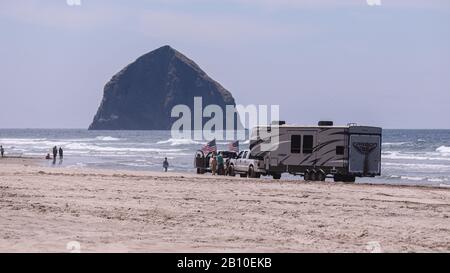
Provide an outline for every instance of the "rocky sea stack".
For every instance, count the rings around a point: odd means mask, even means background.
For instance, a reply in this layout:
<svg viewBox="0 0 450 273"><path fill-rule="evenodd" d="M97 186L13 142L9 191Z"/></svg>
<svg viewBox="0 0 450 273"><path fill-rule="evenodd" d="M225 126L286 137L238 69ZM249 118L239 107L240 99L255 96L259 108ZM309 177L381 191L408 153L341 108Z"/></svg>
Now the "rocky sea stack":
<svg viewBox="0 0 450 273"><path fill-rule="evenodd" d="M172 108L176 105L183 104L189 106L193 112L194 97L202 97L203 106L214 104L219 106L225 111L226 105L236 105L232 94L211 78L194 62L170 46L163 46L139 58L114 76L105 86L103 99L89 130L170 130L173 123L179 118L171 118ZM208 120L203 119L203 124Z"/></svg>

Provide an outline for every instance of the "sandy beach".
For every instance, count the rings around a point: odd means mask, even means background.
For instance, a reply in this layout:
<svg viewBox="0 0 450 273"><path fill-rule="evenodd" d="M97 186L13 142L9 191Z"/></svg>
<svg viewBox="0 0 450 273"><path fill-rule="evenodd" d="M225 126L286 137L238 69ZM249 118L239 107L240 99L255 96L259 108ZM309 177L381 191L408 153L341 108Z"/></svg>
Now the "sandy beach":
<svg viewBox="0 0 450 273"><path fill-rule="evenodd" d="M67 252L67 243L74 241L79 242L82 252L367 252L371 251L392 252L450 252L450 189L441 188L348 184L329 182L322 183L293 181L281 181L203 176L190 174L120 171L42 167L34 159L0 159L0 252Z"/></svg>

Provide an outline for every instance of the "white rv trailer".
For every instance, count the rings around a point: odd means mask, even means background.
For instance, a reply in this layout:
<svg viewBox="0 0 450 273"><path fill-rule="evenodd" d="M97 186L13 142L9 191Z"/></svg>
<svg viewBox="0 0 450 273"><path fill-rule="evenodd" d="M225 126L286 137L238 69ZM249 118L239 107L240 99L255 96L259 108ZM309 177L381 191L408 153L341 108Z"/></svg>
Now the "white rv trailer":
<svg viewBox="0 0 450 273"><path fill-rule="evenodd" d="M345 126L334 126L332 122L325 121L316 126L303 126L287 125L283 122L278 122L269 126L258 126L252 132L250 144L251 157L263 161L265 171L264 175L271 175L275 178L279 178L283 172L295 175L303 175L307 180L323 181L328 176L332 176L335 181L354 182L356 177L372 177L381 175L381 157L382 129L377 127L359 126L352 124ZM262 150L262 144L269 144L278 133L278 141L273 149Z"/></svg>

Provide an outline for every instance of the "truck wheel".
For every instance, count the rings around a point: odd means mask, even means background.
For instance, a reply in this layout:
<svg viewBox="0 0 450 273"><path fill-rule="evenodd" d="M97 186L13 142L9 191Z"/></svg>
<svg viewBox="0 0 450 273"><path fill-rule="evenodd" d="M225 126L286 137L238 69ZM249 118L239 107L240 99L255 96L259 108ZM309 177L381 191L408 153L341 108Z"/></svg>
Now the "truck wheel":
<svg viewBox="0 0 450 273"><path fill-rule="evenodd" d="M228 175L234 177L235 175L234 166L232 165L231 164L228 168Z"/></svg>
<svg viewBox="0 0 450 273"><path fill-rule="evenodd" d="M248 172L248 178L254 178L256 177L255 174L253 166L250 166Z"/></svg>
<svg viewBox="0 0 450 273"><path fill-rule="evenodd" d="M273 179L278 180L281 178L281 174L273 174L272 177L273 175Z"/></svg>

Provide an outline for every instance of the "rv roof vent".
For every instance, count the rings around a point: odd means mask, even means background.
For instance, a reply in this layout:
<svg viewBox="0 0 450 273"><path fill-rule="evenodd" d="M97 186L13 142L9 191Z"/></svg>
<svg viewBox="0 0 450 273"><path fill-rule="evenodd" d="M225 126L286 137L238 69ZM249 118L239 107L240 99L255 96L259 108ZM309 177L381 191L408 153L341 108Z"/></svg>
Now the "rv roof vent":
<svg viewBox="0 0 450 273"><path fill-rule="evenodd" d="M272 125L277 125L281 126L286 124L286 122L284 121L272 121Z"/></svg>
<svg viewBox="0 0 450 273"><path fill-rule="evenodd" d="M332 126L334 125L333 121L319 121L318 125L321 126Z"/></svg>

